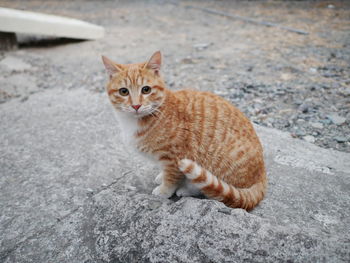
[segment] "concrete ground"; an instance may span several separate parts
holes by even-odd
[[[235,39],[230,40],[235,49],[223,44],[225,31],[217,33],[218,39],[211,47],[193,46],[197,44],[210,43],[212,31],[202,26],[210,20],[218,28],[227,25],[228,21],[220,17],[206,17],[202,14],[159,1],[144,3],[101,1],[104,5],[91,1],[50,2],[27,1],[24,5],[37,7],[37,11],[53,8],[58,13],[86,19],[101,24],[107,28],[108,33],[105,39],[98,41],[24,48],[17,51],[1,54],[1,91],[12,96],[5,96],[0,108],[0,262],[265,262],[348,262],[350,258],[350,183],[350,154],[320,147],[292,137],[290,133],[256,125],[256,129],[264,145],[269,181],[269,190],[263,202],[250,213],[240,209],[231,209],[213,200],[190,198],[164,200],[151,195],[158,168],[149,163],[130,155],[120,140],[118,126],[113,116],[113,111],[103,90],[106,78],[100,59],[102,53],[123,63],[145,59],[156,49],[164,50],[164,75],[170,88],[186,85],[215,92],[230,99],[225,82],[230,77],[258,79],[274,86],[275,69],[266,69],[266,60],[257,55],[259,42],[248,41],[243,37],[244,32],[255,33],[261,30],[268,35],[271,29],[233,23],[238,32]],[[243,68],[253,61],[257,69],[251,73]],[[236,59],[231,58],[247,50],[247,45],[253,49]],[[7,5],[22,6],[19,1],[2,2]],[[297,36],[295,47],[304,41]],[[228,67],[236,69],[235,73],[224,70]],[[342,125],[337,129],[346,131],[347,127]],[[215,61],[214,69],[210,69],[211,61]],[[171,14],[178,14],[181,19],[172,17]],[[158,23],[148,22],[147,16]],[[289,33],[285,33],[286,38],[293,39]],[[282,64],[288,62],[274,58]],[[297,61],[302,56],[297,52]]]
[[[128,155],[119,137],[118,127],[105,94],[97,94],[83,88],[72,90],[55,89],[33,95],[26,102],[12,101],[1,105],[0,165],[1,169],[0,185],[1,215],[0,233],[1,239],[0,262],[229,262],[242,261],[271,262],[291,260],[297,262],[346,262],[350,257],[349,251],[350,163],[350,154],[320,148],[311,144],[291,138],[288,134],[270,128],[256,127],[264,145],[269,179],[269,189],[266,199],[250,213],[237,209],[230,209],[215,201],[190,198],[183,198],[176,202],[152,196],[153,180],[158,171],[153,165]]]

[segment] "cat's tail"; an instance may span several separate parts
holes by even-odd
[[[226,205],[230,207],[237,208],[242,208],[248,210],[253,209],[263,198],[265,194],[266,188],[266,181],[257,183],[253,185],[249,188],[237,188],[233,186],[228,184],[215,176],[192,160],[187,159],[183,159],[179,161],[179,168],[193,184],[199,188],[203,194],[209,198],[215,199],[222,202]]]

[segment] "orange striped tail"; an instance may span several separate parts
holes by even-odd
[[[230,207],[237,208],[242,208],[248,210],[253,209],[264,197],[266,189],[266,182],[260,182],[253,185],[249,188],[237,188],[233,186],[228,184],[222,180],[218,178],[192,160],[186,159],[182,159],[179,163],[179,168],[186,176],[190,181],[200,189],[203,194],[209,198],[217,200],[222,202],[226,205]]]

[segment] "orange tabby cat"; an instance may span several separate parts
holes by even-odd
[[[168,198],[175,193],[180,196],[186,196],[202,193],[206,196],[220,201],[231,207],[242,208],[249,210],[253,208],[263,199],[266,189],[267,182],[264,164],[262,147],[250,121],[236,108],[226,100],[211,93],[187,90],[171,91],[165,88],[165,84],[159,73],[161,65],[161,55],[159,50],[145,63],[123,65],[114,63],[106,57],[102,57],[110,78],[107,89],[110,100],[117,112],[118,119],[125,136],[126,142],[134,143],[138,150],[156,158],[163,165],[163,172],[157,176],[156,181],[161,184],[153,190],[153,194]]]

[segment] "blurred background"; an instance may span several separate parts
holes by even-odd
[[[293,137],[300,138],[325,148],[331,148],[350,153],[350,1],[161,1],[100,1],[96,0],[54,1],[34,0],[36,1],[0,0],[0,6],[4,7],[64,16],[79,19],[102,26],[106,29],[105,38],[93,41],[82,41],[18,34],[19,48],[13,51],[0,51],[0,104],[16,99],[25,102],[33,93],[42,92],[48,89],[74,89],[83,87],[94,93],[103,93],[107,78],[101,60],[102,53],[120,64],[145,61],[154,51],[161,50],[163,55],[163,74],[169,89],[190,88],[211,91],[229,100],[244,112],[254,123],[287,131]]]

